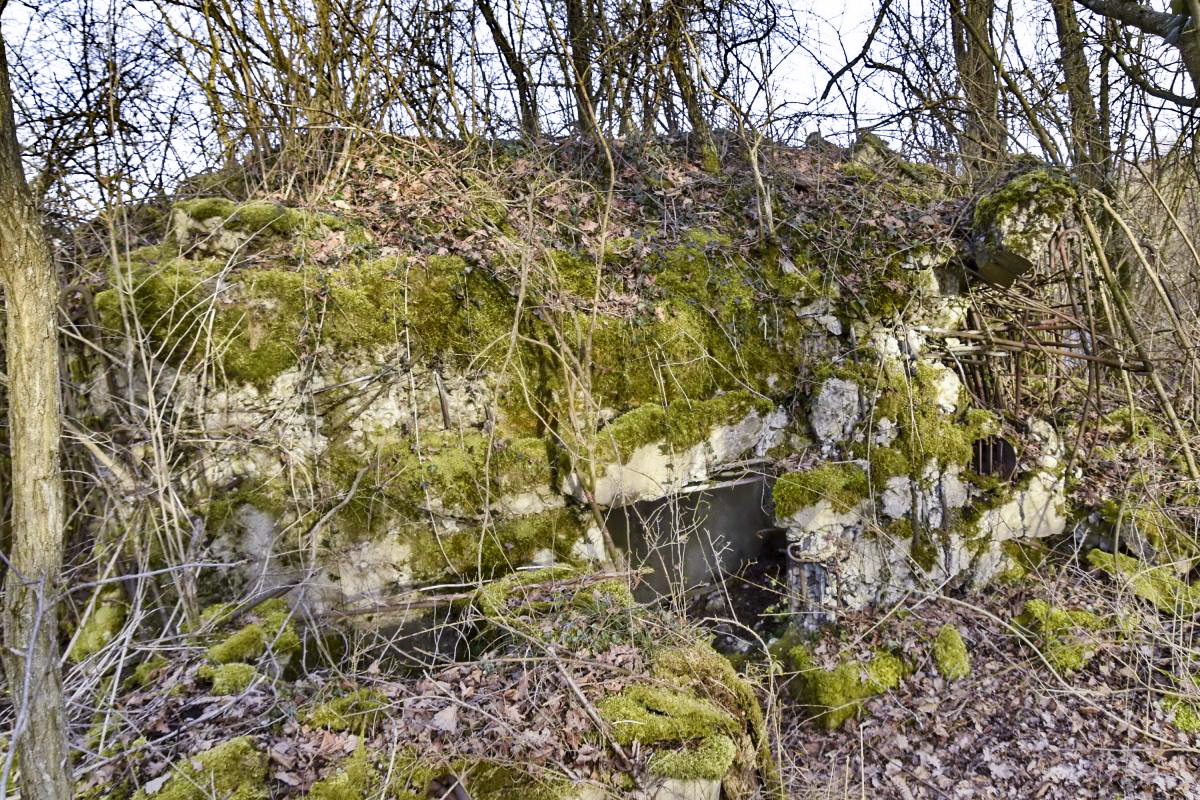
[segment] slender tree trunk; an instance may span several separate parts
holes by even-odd
[[[592,86],[594,81],[591,46],[594,24],[584,0],[566,0],[567,41],[572,74],[570,80],[574,91],[577,108],[577,122],[580,132],[587,137],[595,139],[599,136],[594,111]]]
[[[994,6],[993,0],[949,0],[953,46],[959,82],[966,102],[966,124],[960,134],[960,147],[968,169],[977,172],[988,172],[1006,153],[1006,129],[999,115],[999,88],[994,61],[989,50]]]
[[[537,139],[540,134],[540,122],[538,117],[536,95],[529,83],[527,66],[513,46],[500,23],[490,0],[476,0],[476,6],[480,10],[496,44],[513,78],[518,97],[522,130],[529,139]]]
[[[1103,133],[1100,117],[1093,98],[1090,75],[1083,43],[1083,37],[1074,6],[1074,0],[1051,0],[1058,36],[1064,79],[1068,100],[1073,154],[1080,173],[1087,185],[1103,191],[1106,185],[1110,158],[1108,143]]]
[[[58,288],[44,232],[24,175],[15,128],[7,60],[0,40],[0,278],[5,288],[6,344],[12,471],[12,542],[3,608],[3,665],[17,715],[16,746],[24,800],[69,800],[73,795],[59,659],[57,609],[63,545],[63,491],[59,454],[61,415],[57,337]]]
[[[685,56],[684,16],[685,10],[678,1],[670,0],[665,10],[668,24],[666,43],[666,51],[669,68],[680,92],[680,97],[694,137],[700,151],[702,165],[707,173],[716,174],[720,168],[719,159],[709,124],[701,106],[700,97],[689,67],[689,58]]]

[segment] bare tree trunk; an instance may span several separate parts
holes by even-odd
[[[496,44],[512,76],[517,93],[522,131],[529,139],[537,139],[540,133],[536,94],[529,84],[528,67],[516,51],[500,23],[490,0],[476,0],[476,5],[481,12]]]
[[[24,800],[69,800],[73,794],[69,765],[67,731],[59,662],[57,606],[63,546],[63,490],[59,456],[61,413],[57,335],[58,288],[46,239],[23,172],[15,128],[7,60],[0,40],[0,277],[5,287],[6,343],[12,470],[12,542],[3,608],[3,665],[17,715],[16,746]]]
[[[994,8],[994,0],[949,0],[954,54],[960,83],[966,103],[967,123],[959,136],[961,149],[968,168],[973,171],[986,171],[1000,161],[1006,150],[1006,129],[999,115],[999,88],[991,45],[992,16]]]
[[[716,174],[720,168],[719,159],[709,124],[701,106],[699,93],[689,68],[689,58],[685,57],[685,10],[677,0],[670,0],[664,9],[667,16],[666,52],[669,67],[679,89],[682,103],[701,155],[702,165],[707,173]]]
[[[570,80],[574,91],[577,108],[577,122],[580,133],[589,138],[596,139],[599,135],[593,102],[592,88],[594,81],[591,46],[595,26],[584,0],[566,0],[567,39],[572,73]]]
[[[1070,115],[1071,144],[1076,164],[1087,185],[1103,191],[1106,185],[1110,159],[1108,143],[1104,137],[1099,114],[1092,93],[1090,73],[1085,54],[1082,33],[1072,0],[1051,0],[1056,24]]]

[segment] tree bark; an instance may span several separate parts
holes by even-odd
[[[1086,185],[1103,191],[1106,185],[1110,161],[1108,142],[1104,137],[1099,115],[1093,97],[1089,67],[1087,63],[1082,33],[1072,0],[1050,0],[1055,19],[1069,109],[1073,156]]]
[[[996,167],[1006,152],[1007,130],[999,115],[999,87],[993,55],[990,51],[990,43],[994,0],[949,0],[954,54],[959,81],[966,102],[967,122],[959,137],[961,150],[968,169],[977,172],[987,172]]]
[[[61,413],[57,335],[58,287],[47,242],[22,167],[15,127],[5,47],[0,39],[0,278],[5,288],[6,344],[12,472],[12,543],[3,604],[3,665],[17,715],[16,746],[24,800],[69,800],[73,794],[58,648],[58,602],[63,544],[63,487],[59,457]]]
[[[699,149],[703,168],[710,174],[717,174],[720,169],[719,158],[710,128],[701,105],[700,96],[689,68],[689,58],[685,56],[685,18],[686,10],[678,0],[669,0],[664,9],[667,19],[666,52],[668,65],[677,85],[693,136]]]
[[[1156,11],[1147,6],[1128,0],[1076,0],[1086,9],[1142,31],[1166,39],[1173,30],[1174,13]],[[1175,45],[1179,52],[1185,69],[1191,79],[1194,96],[1200,86],[1200,37],[1193,31],[1191,36],[1186,33],[1179,38]]]
[[[594,24],[584,0],[566,0],[566,30],[571,70],[570,81],[574,91],[577,108],[577,122],[580,133],[589,138],[596,139],[599,135],[593,102],[593,80],[591,43],[594,30]]]
[[[540,134],[540,122],[538,117],[536,92],[530,86],[528,76],[528,68],[513,46],[500,23],[490,0],[476,0],[476,6],[480,10],[496,44],[512,76],[517,93],[522,130],[529,139],[536,140]]]

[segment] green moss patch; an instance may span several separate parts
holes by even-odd
[[[940,406],[937,381],[944,371],[933,364],[919,362],[908,371],[898,359],[880,357],[876,363],[863,362],[837,367],[833,373],[836,377],[854,381],[875,397],[866,426],[868,431],[878,431],[883,419],[896,424],[897,437],[886,447],[855,446],[855,454],[870,461],[872,481],[881,487],[889,477],[902,476],[920,480],[930,464],[940,471],[952,466],[965,468],[971,463],[974,441],[996,431],[997,423],[993,414],[977,409],[964,409],[964,398],[958,398],[959,411],[950,414]]]
[[[647,403],[617,418],[598,433],[595,449],[601,461],[625,461],[640,447],[657,443],[666,451],[681,451],[705,441],[717,426],[735,424],[753,413],[764,415],[772,410],[773,404],[766,398],[742,391],[736,391],[692,402],[680,401],[668,407]]]
[[[721,734],[705,737],[697,745],[687,746],[677,750],[656,750],[649,759],[647,769],[651,774],[667,778],[681,780],[720,780],[729,772],[737,754],[737,748],[731,737]]]
[[[219,642],[209,647],[206,652],[206,657],[210,660],[220,664],[250,661],[255,659],[265,651],[266,645],[266,634],[261,625],[255,623],[247,625]]]
[[[225,198],[211,197],[179,201],[175,207],[177,211],[201,222],[216,221],[223,227],[248,233],[267,231],[281,235],[293,233],[300,225],[302,218],[300,212],[275,203],[264,201],[254,201],[239,203]]]
[[[1163,612],[1185,616],[1190,616],[1200,611],[1200,586],[1194,584],[1190,585],[1180,580],[1169,566],[1152,566],[1126,555],[1106,552],[1094,548],[1086,555],[1090,565],[1126,582],[1133,594],[1150,603]]]
[[[437,779],[452,775],[462,782],[472,798],[483,800],[509,800],[513,798],[527,798],[531,800],[559,800],[573,796],[574,783],[546,769],[477,757],[461,757],[435,763],[422,756],[414,746],[401,748],[387,763],[388,784],[385,795],[400,800],[427,800]],[[350,795],[343,795],[329,800],[349,800]]]
[[[784,474],[778,478],[773,489],[776,518],[785,518],[805,509],[816,505],[823,500],[828,501],[836,512],[845,513],[857,508],[869,495],[869,485],[867,473],[858,465],[850,463],[825,463],[812,469]]]
[[[198,670],[198,674],[201,678],[211,681],[212,687],[212,694],[220,696],[241,694],[254,680],[257,675],[255,668],[249,664],[236,662],[222,664],[218,666],[204,665]]]
[[[534,438],[504,438],[470,430],[427,433],[419,438],[399,435],[384,441],[366,455],[357,449],[338,445],[327,451],[325,476],[331,491],[348,490],[362,466],[368,466],[368,472],[359,483],[359,492],[340,512],[339,519],[360,530],[370,530],[375,515],[382,524],[396,513],[425,522],[429,506],[436,504],[459,517],[478,517],[505,498],[552,486],[552,464],[545,440]]]
[[[1018,176],[980,198],[974,209],[973,216],[974,228],[982,230],[1001,223],[1020,209],[1033,209],[1035,213],[1056,219],[1062,217],[1070,208],[1077,195],[1068,175],[1062,171],[1049,169],[1032,169]]]
[[[1031,574],[1048,574],[1056,568],[1051,559],[1051,550],[1037,540],[1022,541],[1009,540],[1002,543],[1002,550],[1008,561],[1008,565],[1000,575],[1000,581],[1015,584]]]
[[[635,608],[636,602],[627,581],[622,579],[611,579],[586,587],[575,594],[572,599],[572,605],[592,613],[605,614],[616,612],[629,612]]]
[[[269,650],[280,658],[289,658],[301,647],[299,637],[294,628],[286,602],[278,597],[265,602],[252,612],[260,621],[248,624],[206,649],[206,658],[218,664],[227,664],[237,662],[251,663]],[[228,608],[219,605],[217,611],[211,612],[217,619],[228,613]]]
[[[475,595],[475,605],[489,619],[506,624],[511,624],[513,620],[538,610],[547,610],[553,607],[552,601],[547,598],[535,600],[531,598],[540,596],[538,590],[542,584],[567,578],[578,573],[572,567],[561,566],[513,573],[493,581],[479,589]]]
[[[169,663],[163,655],[157,653],[135,667],[129,679],[134,686],[143,688],[149,686],[156,677]]]
[[[318,346],[336,352],[356,352],[367,355],[379,347],[403,348],[422,358],[444,358],[464,365],[511,331],[515,302],[507,290],[468,268],[461,259],[433,256],[421,262],[393,258],[358,263],[331,270],[308,267],[294,270],[275,268],[230,272],[225,261],[175,259],[164,264],[134,265],[130,274],[131,292],[126,302],[143,327],[163,346],[165,361],[194,365],[206,357],[214,361],[219,375],[231,383],[248,383],[265,391],[281,373],[295,367]],[[117,290],[110,289],[96,295],[97,308],[106,327],[119,331],[123,327]]]
[[[647,617],[657,620],[657,615],[636,603],[626,582],[620,579],[597,580],[576,567],[561,565],[553,567],[515,572],[488,583],[476,592],[474,603],[486,623],[480,645],[493,649],[508,641],[524,648],[534,641],[549,649],[602,652],[619,645],[648,649],[654,646],[653,634],[646,624]]]
[[[341,766],[337,772],[313,785],[308,794],[312,800],[366,800],[376,794],[380,777],[378,771],[371,762],[370,756],[365,747],[360,746]]]
[[[1176,562],[1200,556],[1200,545],[1193,534],[1168,513],[1145,502],[1137,502],[1128,497],[1124,502],[1108,501],[1099,510],[1101,518],[1135,551],[1153,553],[1154,560],[1164,563]]]
[[[77,663],[100,651],[119,634],[124,625],[128,609],[121,590],[115,587],[110,587],[100,592],[90,612],[82,622],[69,654],[70,660]]]
[[[1096,648],[1096,640],[1091,634],[1102,627],[1102,620],[1092,612],[1081,610],[1067,610],[1050,606],[1045,600],[1036,599],[1025,602],[1021,613],[1015,618],[1015,623],[1031,637],[1048,664],[1057,672],[1072,672],[1083,668],[1093,656]]]
[[[215,797],[231,800],[265,800],[269,795],[266,787],[267,769],[265,756],[257,750],[249,737],[238,737],[180,761],[175,765],[171,777],[153,797],[157,800],[210,800]],[[135,796],[135,800],[146,800],[147,794],[140,790]]]
[[[509,800],[515,798],[527,798],[531,800],[560,800],[571,797],[574,786],[571,782],[546,770],[539,770],[509,763],[499,763],[481,759],[472,762],[462,758],[454,766],[454,773],[463,776],[472,798],[483,800]]]
[[[685,691],[650,685],[631,685],[617,694],[604,699],[598,705],[601,715],[612,727],[615,739],[622,745],[631,745],[635,740],[647,744],[704,739],[716,733],[735,733],[739,727],[733,717],[710,701]]]
[[[971,666],[970,657],[961,633],[955,626],[948,624],[942,626],[937,633],[932,646],[931,653],[934,664],[939,674],[948,680],[955,680],[963,678],[970,674]]]
[[[834,730],[847,720],[857,715],[866,700],[898,687],[901,681],[910,671],[909,665],[893,653],[881,650],[874,653],[870,660],[864,662],[853,660],[840,663],[829,669],[822,668],[816,662],[808,645],[800,640],[800,633],[790,631],[771,647],[772,656],[779,661],[788,672],[793,673],[787,685],[790,693],[812,716],[814,720],[829,730]]]
[[[781,780],[773,756],[764,713],[751,683],[737,672],[730,661],[707,644],[699,643],[690,646],[661,649],[655,654],[651,669],[653,675],[666,682],[688,689],[697,696],[709,699],[737,721],[740,734],[733,737],[737,752],[731,768],[727,766],[725,783],[732,795],[734,787],[766,787],[769,796],[782,796]]]
[[[1177,730],[1186,733],[1200,733],[1200,704],[1194,700],[1177,697],[1165,698],[1162,704],[1164,709],[1172,714],[1172,723]]]
[[[572,547],[585,533],[584,524],[576,511],[567,507],[500,521],[492,526],[435,534],[427,526],[407,525],[399,535],[412,544],[412,570],[421,579],[438,579],[449,574],[471,579],[490,579],[512,572],[516,567],[529,564],[535,555],[544,550],[554,554],[556,561],[571,563],[575,560]]]
[[[336,731],[348,731],[367,736],[378,726],[387,707],[387,698],[375,690],[364,688],[353,691],[322,704],[311,711],[306,718],[307,724]]]

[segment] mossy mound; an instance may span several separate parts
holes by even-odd
[[[711,701],[683,690],[647,685],[633,685],[614,696],[605,699],[599,706],[600,714],[611,724],[616,740],[623,745],[631,745],[635,740],[649,745],[664,742],[684,742],[704,739],[716,733],[737,731],[737,722],[731,714],[719,708]]]
[[[1150,603],[1162,612],[1187,617],[1200,611],[1200,586],[1186,583],[1179,578],[1170,567],[1149,565],[1129,556],[1092,549],[1087,555],[1088,563],[1113,577],[1124,581],[1132,593]]]
[[[265,800],[269,795],[267,788],[267,758],[255,746],[251,737],[238,737],[219,744],[210,749],[181,760],[172,768],[171,776],[154,796],[141,791],[134,795],[134,800],[145,800],[152,796],[158,800],[208,800],[214,796],[234,800]]]
[[[666,618],[635,603],[627,580],[622,578],[596,578],[574,567],[563,565],[548,568],[516,572],[491,582],[475,593],[474,606],[483,619],[482,633],[485,641],[494,646],[536,640],[546,647],[603,651],[615,646],[631,646],[641,649],[653,649],[654,640],[647,625],[652,619],[666,625]]]
[[[291,619],[291,613],[285,601],[279,598],[274,598],[263,603],[251,612],[258,621],[251,622],[224,636],[207,648],[205,657],[217,664],[246,663],[253,662],[265,654],[269,654],[282,662],[286,662],[299,650],[301,642]],[[220,604],[205,610],[205,619],[216,622],[227,617],[231,610],[229,606]]]
[[[237,695],[244,691],[257,678],[257,673],[253,665],[238,662],[222,663],[218,666],[203,665],[198,672],[200,677],[210,680],[212,685],[212,693],[219,696],[224,695]]]
[[[381,782],[381,777],[366,748],[361,745],[340,767],[337,772],[323,779],[312,786],[307,795],[312,800],[364,800],[375,795],[378,786]]]
[[[1195,560],[1200,554],[1200,544],[1193,533],[1189,531],[1171,514],[1146,499],[1139,501],[1127,497],[1121,503],[1114,500],[1107,501],[1099,509],[1100,518],[1113,532],[1116,540],[1129,550],[1159,564],[1169,564]]]
[[[724,780],[734,796],[753,787],[777,785],[762,708],[751,684],[707,644],[695,642],[665,647],[650,630],[670,622],[634,602],[627,580],[611,578],[596,580],[569,568],[561,567],[511,574],[477,591],[475,604],[492,630],[488,648],[528,647],[531,640],[555,652],[585,649],[596,652],[632,646],[642,650],[649,666],[648,675],[597,701],[596,706],[617,743],[627,748],[635,743],[652,748],[651,773],[662,778]]]
[[[971,666],[970,656],[965,643],[961,634],[955,626],[947,624],[939,628],[932,645],[931,654],[933,662],[939,674],[948,680],[955,680],[963,678],[970,674]]]
[[[68,655],[70,660],[77,663],[100,651],[118,635],[124,625],[128,611],[128,606],[120,589],[115,587],[110,587],[98,593],[95,598],[95,604],[82,621]]]
[[[772,646],[772,652],[788,673],[793,673],[788,683],[789,692],[816,722],[829,730],[835,729],[859,713],[866,700],[898,687],[901,681],[911,670],[904,660],[892,653],[884,650],[876,651],[868,661],[846,661],[828,669],[820,667],[813,657],[810,647],[794,634],[789,634]]]
[[[1092,612],[1084,610],[1070,610],[1053,607],[1044,600],[1036,599],[1025,602],[1021,613],[1014,619],[1015,623],[1029,635],[1047,663],[1057,672],[1068,673],[1082,669],[1091,659],[1095,652],[1098,642],[1092,634],[1103,627],[1103,620]]]
[[[721,780],[727,775],[737,756],[737,746],[728,735],[717,734],[703,738],[698,744],[677,750],[660,750],[655,752],[648,761],[647,768],[652,775],[679,780]]]
[[[648,446],[661,445],[663,462],[686,450],[695,472],[765,455],[784,415],[846,349],[847,330],[908,323],[911,309],[940,307],[942,286],[956,286],[962,242],[948,224],[964,203],[943,194],[953,180],[870,145],[846,165],[803,152],[777,163],[805,185],[818,174],[825,191],[788,190],[774,200],[781,219],[795,220],[768,239],[749,234],[744,201],[754,189],[735,174],[714,176],[725,188],[690,186],[689,212],[665,214],[657,196],[673,184],[660,174],[631,170],[622,180],[640,187],[611,207],[585,167],[538,148],[519,159],[464,156],[462,176],[409,150],[366,153],[332,210],[289,208],[267,200],[194,197],[176,202],[174,239],[117,258],[95,304],[110,343],[137,339],[170,372],[202,423],[205,474],[191,485],[198,495],[238,482],[227,496],[185,498],[186,505],[208,510],[207,530],[230,550],[244,542],[239,510],[250,505],[284,526],[317,524],[314,553],[350,596],[379,591],[385,581],[411,586],[495,578],[542,557],[578,564],[598,549],[582,539],[588,526],[577,512],[616,502],[608,488],[639,469],[606,470]],[[911,438],[870,463],[901,459],[906,474],[919,472],[931,456],[959,462],[969,419],[935,420],[920,415]],[[524,225],[531,163],[542,177],[573,187],[567,204],[535,201],[538,225]],[[829,488],[798,477],[781,483],[780,506],[786,509]],[[834,505],[847,505],[863,491],[857,476],[845,476]],[[920,366],[907,379],[924,410],[929,390]],[[754,416],[769,419],[759,440],[736,425]],[[647,485],[675,486],[647,469]],[[872,355],[854,352],[849,368]],[[679,482],[705,479],[689,471]]]
[[[371,734],[380,722],[388,706],[387,698],[378,692],[368,688],[361,688],[349,692],[319,705],[306,716],[307,724],[335,731],[348,731],[363,735]]]

